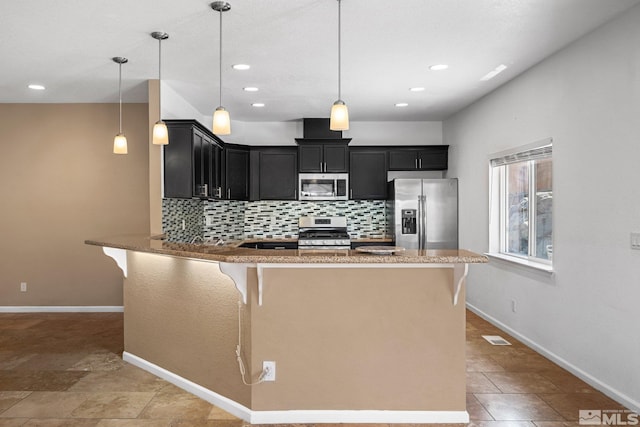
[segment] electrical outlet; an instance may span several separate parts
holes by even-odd
[[[631,245],[631,249],[640,250],[640,233],[636,233],[632,232],[630,235]]]
[[[20,291],[23,292],[27,292],[27,283],[25,282],[21,282],[20,285]]]
[[[512,299],[511,302],[511,306],[512,312],[516,313],[517,311],[517,304],[515,299]]]
[[[274,361],[263,361],[263,373],[264,371],[263,381],[275,381],[276,379],[276,362]]]

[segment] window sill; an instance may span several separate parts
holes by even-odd
[[[489,258],[516,265],[523,268],[533,270],[533,271],[546,273],[552,275],[554,271],[552,265],[540,263],[511,256],[506,255],[499,253],[485,253]]]

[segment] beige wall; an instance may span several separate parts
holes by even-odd
[[[113,139],[118,129],[118,104],[0,104],[0,207],[0,306],[21,306],[88,305],[109,306],[122,304],[122,274],[113,261],[102,254],[101,248],[84,245],[84,239],[116,234],[149,232],[149,186],[148,113],[147,104],[123,104],[123,129],[128,139],[129,155],[113,155],[112,150]],[[20,282],[28,282],[28,292],[19,292]]]
[[[251,388],[242,384],[235,353],[238,337],[238,301],[240,297],[232,280],[221,272],[217,263],[200,261],[127,251],[128,273],[124,288],[125,310],[124,342],[126,351],[246,406],[251,407]],[[248,366],[251,356],[250,313],[245,313],[243,323],[243,357]]]

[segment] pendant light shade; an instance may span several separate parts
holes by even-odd
[[[166,145],[169,143],[168,136],[168,131],[166,125],[162,120],[161,99],[161,46],[162,40],[168,39],[168,34],[164,32],[154,32],[150,35],[159,42],[158,81],[159,81],[158,92],[158,116],[159,120],[154,124],[152,135],[152,141],[154,145]]]
[[[331,110],[330,121],[330,130],[337,131],[349,130],[349,118],[347,106],[341,98],[341,0],[338,0],[338,98],[334,103]]]
[[[119,83],[118,87],[119,97],[119,130],[118,134],[114,137],[113,154],[128,154],[127,140],[122,130],[122,92],[121,88],[122,78],[122,64],[127,63],[129,59],[122,57],[114,57],[111,59],[119,65]]]
[[[221,106],[215,109],[213,120],[213,133],[220,135],[227,135],[231,133],[230,126],[230,119],[229,112]]]
[[[215,135],[229,135],[231,132],[230,116],[228,111],[222,106],[222,13],[228,11],[231,7],[229,2],[225,1],[214,1],[210,6],[215,11],[219,12],[219,61],[219,105],[216,109],[213,116],[213,126],[212,130]]]
[[[345,103],[341,100],[337,100],[333,105],[331,110],[330,121],[330,130],[338,131],[347,130],[349,129],[349,118],[348,109]]]
[[[116,154],[127,154],[128,152],[127,140],[125,135],[121,133],[119,133],[115,136],[114,140],[113,153]]]

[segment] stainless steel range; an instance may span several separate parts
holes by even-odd
[[[308,216],[299,218],[298,249],[335,250],[342,250],[351,248],[350,236],[347,232],[347,222],[346,217],[322,217]]]

